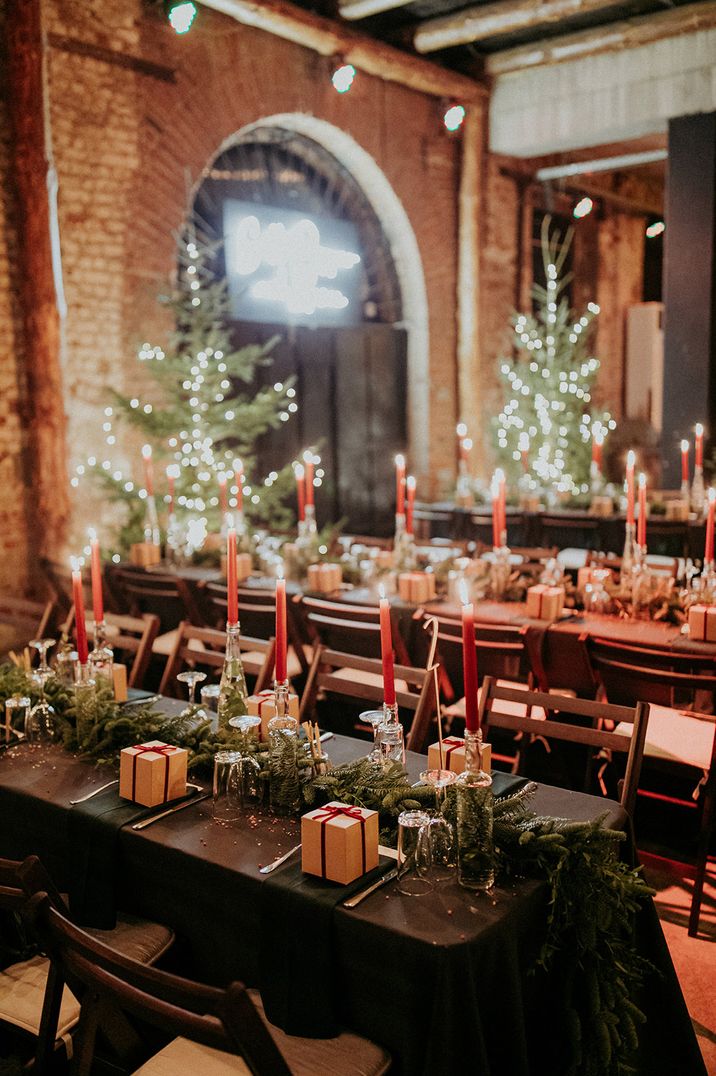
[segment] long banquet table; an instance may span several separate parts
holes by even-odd
[[[546,885],[523,879],[475,896],[450,883],[423,897],[402,897],[390,883],[352,911],[338,905],[326,935],[306,938],[306,962],[315,944],[330,947],[337,1011],[343,1025],[385,1046],[394,1058],[394,1072],[412,1076],[461,1072],[513,1076],[559,1071],[551,1057],[564,1032],[551,1018],[553,982],[529,975],[543,933],[547,912]],[[297,842],[298,823],[265,819],[232,827],[215,823],[207,800],[138,832],[126,826],[119,833],[117,870],[119,907],[171,925],[191,959],[192,972],[207,981],[260,983],[263,877],[257,869]],[[106,773],[54,746],[24,746],[0,755],[0,855],[15,858],[38,853],[61,886],[69,885],[71,800],[106,782]],[[643,1042],[642,1073],[699,1074],[705,1071],[652,902],[638,916],[638,947],[658,968],[642,1001],[650,1021]],[[536,811],[582,821],[606,814],[607,825],[627,828],[627,818],[617,803],[541,785],[535,797]],[[334,763],[351,760],[364,752],[364,743],[337,735],[328,745]],[[415,777],[426,763],[423,756],[408,755],[408,770]],[[301,991],[302,980],[290,986]]]

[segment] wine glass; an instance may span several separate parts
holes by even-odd
[[[49,739],[53,736],[55,711],[47,699],[45,693],[45,687],[48,681],[55,676],[47,661],[47,653],[50,648],[55,645],[56,640],[48,638],[30,641],[30,646],[39,652],[39,665],[34,671],[32,677],[33,684],[38,688],[40,698],[30,712],[30,726],[33,734],[37,733],[39,739]]]
[[[456,857],[456,845],[454,828],[445,816],[444,811],[447,788],[456,782],[457,775],[454,771],[438,768],[423,771],[419,777],[424,784],[432,786],[435,792],[436,810],[429,815],[429,826],[428,831],[431,854],[431,877],[436,881],[445,881],[455,877]]]
[[[380,753],[376,736],[378,727],[385,719],[385,714],[383,709],[374,709],[361,712],[358,719],[362,723],[371,725],[373,736],[373,746],[367,757],[369,759],[374,762],[380,762]]]
[[[207,673],[197,670],[189,670],[177,674],[177,680],[187,685],[188,695],[188,706],[181,712],[180,717],[184,719],[195,718],[201,720],[206,719],[206,714],[195,702],[196,686],[204,681],[207,677]]]

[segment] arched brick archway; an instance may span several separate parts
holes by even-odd
[[[408,405],[407,409],[410,455],[416,470],[421,473],[428,470],[428,438],[419,433],[428,429],[429,420],[429,335],[427,292],[418,243],[410,221],[398,196],[374,158],[347,133],[329,122],[304,113],[282,113],[267,116],[246,125],[223,141],[194,185],[191,195],[191,203],[212,163],[233,145],[263,128],[280,129],[301,135],[312,140],[334,157],[351,175],[361,189],[379,221],[396,269],[400,287],[404,326],[408,337]]]

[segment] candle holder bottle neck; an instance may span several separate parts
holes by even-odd
[[[108,645],[106,624],[104,620],[94,622],[93,637],[93,650],[89,655],[88,662],[93,677],[102,676],[111,683],[113,674],[113,648]]]
[[[694,475],[691,487],[691,508],[699,517],[703,514],[706,502],[705,497],[705,489],[702,466],[696,465],[694,471]]]
[[[314,538],[317,534],[317,526],[315,510],[315,506],[312,504],[307,504],[305,507],[305,519],[304,523],[306,535],[310,538]]]
[[[227,727],[231,719],[246,716],[248,712],[248,696],[240,649],[240,626],[238,621],[234,623],[227,623],[225,655],[221,676],[218,706],[218,723],[220,727]]]
[[[405,534],[406,524],[405,512],[396,512],[395,519],[395,530],[394,541],[396,549],[401,542]]]
[[[398,708],[397,703],[390,704],[384,701],[383,706],[383,719],[382,724],[399,724],[399,719]]]
[[[473,890],[483,890],[491,888],[494,883],[493,807],[492,777],[481,768],[481,752],[482,742],[481,731],[465,730],[466,767],[455,781],[458,848],[458,880],[463,887]]]
[[[144,539],[145,543],[157,546],[160,546],[160,532],[155,498],[153,494],[148,493],[146,499],[146,506],[144,528]]]
[[[276,717],[285,717],[290,716],[289,712],[290,698],[290,684],[287,678],[281,681],[274,680],[273,686],[275,705]]]
[[[691,490],[690,483],[688,478],[684,478],[681,483],[680,490],[681,498],[687,502],[690,506],[691,496]]]
[[[626,573],[630,572],[635,561],[637,545],[636,544],[636,531],[634,523],[626,523],[625,542],[622,557],[621,572],[623,578]]]

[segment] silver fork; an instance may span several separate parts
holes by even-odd
[[[72,800],[69,801],[70,805],[76,805],[85,802],[114,785],[119,783],[119,779],[115,779],[98,788],[78,799]],[[187,788],[191,788],[198,792],[202,792],[203,790],[202,786],[190,783],[187,783]]]

